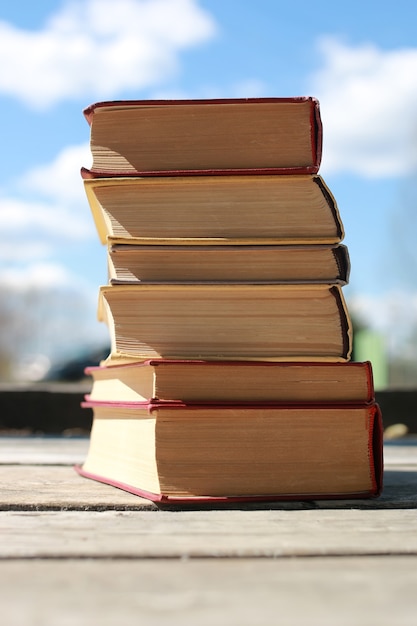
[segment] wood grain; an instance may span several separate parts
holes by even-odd
[[[257,624],[281,624],[287,626],[394,626],[413,626],[417,612],[417,557],[369,557],[331,557],[278,559],[128,560],[10,561],[0,562],[0,592],[2,599],[2,622],[8,626],[36,625],[49,626],[67,626],[71,624],[110,626],[136,626],[141,623],[150,626],[253,626]]]
[[[417,611],[417,449],[415,438],[385,445],[385,489],[380,499],[357,501],[318,501],[218,510],[160,510],[145,500],[119,490],[79,477],[72,466],[84,460],[88,446],[88,438],[59,438],[4,437],[0,441],[0,595],[3,622],[9,626],[32,625],[65,626],[69,624],[134,625],[142,622],[148,625],[250,626],[265,623],[347,626],[385,626],[414,624]]]

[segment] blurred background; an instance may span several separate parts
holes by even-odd
[[[284,2],[273,0],[46,0],[39,3],[27,1],[0,5],[0,230],[0,381],[78,380],[86,364],[97,362],[109,354],[107,328],[96,320],[97,287],[107,281],[105,249],[98,240],[79,174],[80,166],[90,166],[89,129],[81,110],[92,102],[105,99],[190,98],[313,95],[320,100],[324,131],[322,175],[337,200],[344,225],[352,266],[350,284],[343,289],[355,327],[354,359],[372,359],[377,388],[416,388],[417,374],[417,5],[413,0],[390,3],[356,0],[340,4],[327,0]]]

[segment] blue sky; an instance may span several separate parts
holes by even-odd
[[[393,3],[355,0],[348,3],[266,0],[46,0],[35,2],[2,3],[0,12],[0,132],[2,148],[0,175],[0,212],[3,243],[0,252],[0,287],[26,308],[29,301],[38,334],[30,348],[51,353],[70,351],[85,342],[103,341],[107,332],[95,319],[98,286],[106,281],[105,251],[98,241],[78,173],[81,165],[89,166],[89,129],[81,110],[92,102],[112,98],[280,96],[313,95],[320,99],[324,131],[323,161],[320,173],[334,194],[344,222],[352,266],[351,282],[344,292],[352,311],[359,312],[396,346],[417,319],[416,237],[417,163],[417,4],[412,0]],[[48,320],[39,331],[39,320]]]

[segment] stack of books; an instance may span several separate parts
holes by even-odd
[[[99,289],[99,318],[109,326],[111,354],[100,366],[87,369],[94,382],[84,405],[94,410],[89,454],[79,472],[84,476],[113,485],[161,503],[189,503],[371,497],[380,494],[382,482],[382,426],[379,408],[375,402],[371,364],[351,362],[352,327],[342,288],[348,282],[350,263],[342,223],[335,200],[319,173],[322,145],[322,128],[319,105],[314,98],[282,98],[170,101],[113,101],[93,104],[84,111],[91,128],[92,167],[81,169],[86,192],[100,239],[107,245],[109,282]]]

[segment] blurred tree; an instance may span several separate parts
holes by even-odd
[[[2,286],[2,296],[0,300],[0,374],[1,380],[6,381],[13,378],[13,372],[22,354],[25,350],[33,335],[36,331],[37,322],[34,318],[33,314],[36,309],[36,304],[39,299],[39,295],[33,290],[21,292],[21,291],[8,289]]]
[[[90,298],[82,290],[62,288],[47,289],[34,287],[23,289],[15,289],[2,285],[0,303],[0,380],[8,381],[20,376],[23,364],[26,373],[31,362],[34,364],[63,362],[107,344],[107,329],[104,325],[96,324],[96,296]]]
[[[357,337],[360,332],[368,329],[369,327],[365,320],[357,313],[353,313],[351,309],[349,309],[349,314],[351,319],[352,329],[352,335],[353,339],[352,346],[352,360],[357,360],[356,357],[357,347],[356,343]]]

